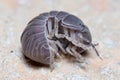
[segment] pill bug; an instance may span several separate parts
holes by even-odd
[[[33,60],[37,62],[49,65],[52,65],[54,61],[54,57],[56,56],[60,57],[60,55],[61,53],[66,54],[68,54],[76,58],[76,60],[80,61],[81,62],[84,60],[81,54],[83,52],[87,50],[89,48],[87,47],[92,47],[96,52],[99,57],[100,57],[97,50],[96,50],[95,46],[92,42],[92,39],[91,34],[87,26],[77,17],[73,15],[63,11],[51,11],[49,12],[43,13],[34,18],[29,22],[27,26],[23,32],[21,36],[21,39],[22,47],[24,55]]]

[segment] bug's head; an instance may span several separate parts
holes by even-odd
[[[98,55],[101,60],[102,60],[102,59],[99,54],[96,48],[94,47],[99,44],[94,44],[92,43],[92,39],[91,34],[87,26],[83,25],[84,27],[84,29],[82,31],[83,43],[86,45],[90,45],[95,51],[97,55],[97,57]]]
[[[87,27],[84,25],[83,24],[84,27],[82,31],[81,32],[82,36],[82,40],[83,44],[88,45],[92,42],[92,39],[91,34],[88,28],[89,27]]]

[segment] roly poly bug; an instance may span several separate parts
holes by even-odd
[[[39,15],[30,21],[22,34],[21,39],[22,47],[24,55],[33,60],[40,63],[46,64],[51,66],[53,64],[54,60],[54,56],[56,56],[60,57],[61,52],[65,54],[69,54],[76,58],[78,61],[82,62],[83,58],[80,53],[81,53],[87,50],[88,47],[92,46],[92,47],[96,52],[99,57],[100,57],[97,50],[96,50],[95,46],[92,42],[92,40],[90,32],[88,28],[80,19],[73,15],[63,11],[53,11],[49,12],[43,13]]]

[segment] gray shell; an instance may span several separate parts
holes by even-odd
[[[70,42],[70,40],[65,36],[63,39],[62,37],[58,38],[57,36],[53,35],[52,39],[49,39],[48,36],[52,37],[51,36],[50,34],[55,31],[56,27],[56,25],[59,26],[60,29],[62,25],[61,33],[63,28],[68,29],[72,31],[73,29],[75,33],[76,31],[75,35],[79,37],[78,33],[83,36],[83,40],[78,40],[83,42],[81,42],[84,46],[84,43],[88,47],[92,40],[91,35],[89,30],[80,19],[73,15],[63,11],[52,11],[48,13],[43,13],[34,18],[30,21],[22,34],[21,39],[22,47],[24,55],[33,60],[37,62],[39,62],[45,64],[51,64],[50,62],[53,54],[51,50],[51,46],[49,42],[52,41],[56,42],[58,41],[60,42],[62,47],[64,48],[68,48],[67,47]],[[75,46],[80,47],[81,46],[79,46],[73,43],[72,45]],[[54,49],[57,47],[58,49],[58,44]],[[59,53],[59,49],[55,51],[58,51]],[[55,44],[50,43],[53,45]],[[66,49],[65,51],[67,52]],[[81,38],[77,38],[79,39]],[[59,48],[61,48],[60,46]],[[54,28],[51,28],[52,27]],[[58,30],[59,32],[59,29]],[[58,34],[59,36],[59,33]],[[54,38],[55,37],[57,38]],[[64,39],[66,40],[63,40]]]

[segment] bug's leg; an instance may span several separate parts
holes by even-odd
[[[78,40],[77,42],[75,32],[74,30],[71,30],[64,28],[65,38],[71,42],[75,45],[79,46],[80,47],[78,44]]]
[[[59,56],[60,57],[59,53],[57,52],[56,52],[54,48],[50,47],[50,65],[51,71],[53,71],[55,64],[54,63],[55,59],[55,55]]]
[[[74,56],[75,56],[77,61],[81,63],[84,63],[85,59],[83,58],[81,54],[76,51],[77,47],[75,46],[74,45],[71,49],[74,54]]]
[[[46,26],[49,34],[48,35],[49,39],[52,39],[54,36],[54,22],[51,22],[55,19],[48,19],[47,24],[47,26]]]
[[[56,18],[55,25],[55,36],[58,38],[64,38],[64,34],[57,33],[59,32],[59,27],[61,27],[61,26],[57,24],[59,24],[57,19]]]
[[[50,68],[52,72],[54,69],[54,62],[55,54],[53,53],[55,53],[53,49],[50,47]]]
[[[55,53],[56,56],[60,58],[61,58],[60,54],[58,53],[58,49],[56,44],[55,41],[49,40],[49,43],[52,49]]]
[[[67,49],[66,47],[66,51],[71,55],[74,56],[72,52],[71,51],[71,45],[68,45]]]
[[[85,61],[85,57],[84,59],[81,54],[76,51],[76,46],[73,46],[71,49],[74,54],[75,58],[76,56],[76,60],[79,64],[80,62],[79,67],[80,67],[84,69],[86,69],[87,64],[89,64]]]
[[[75,34],[73,30],[71,30],[70,33],[70,37],[71,37],[73,42],[75,42]]]
[[[70,37],[72,41],[70,41],[74,44],[78,45],[79,41],[77,40],[76,39],[76,35],[74,30],[71,30],[70,33]]]
[[[58,53],[58,49],[55,43],[53,46],[55,53],[55,55],[59,58],[61,58],[60,54]],[[56,48],[56,49],[55,50],[55,48]]]
[[[80,53],[84,52],[85,50],[80,51],[79,53],[76,51],[75,50],[70,50],[75,48],[72,47],[72,45],[68,45],[68,47],[66,48],[66,51],[71,55],[72,55],[72,56],[77,57],[77,56],[75,56],[75,53],[78,54],[81,56]],[[76,52],[74,53],[74,52]]]
[[[57,40],[56,42],[56,46],[57,44],[58,46],[62,51],[62,52],[66,53],[65,49],[63,48],[61,43]]]
[[[65,28],[64,29],[64,34],[66,39],[70,41],[71,41],[73,40],[69,37],[70,35],[69,36],[70,32],[69,29]]]

